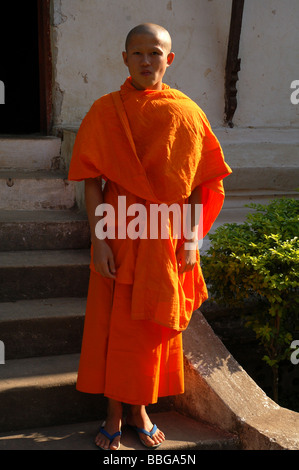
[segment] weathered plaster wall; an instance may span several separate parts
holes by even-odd
[[[203,108],[214,127],[222,126],[224,114],[224,76],[232,1],[226,0],[53,0],[53,42],[55,95],[54,112],[54,127],[78,126],[94,100],[102,95],[118,88],[127,76],[127,70],[122,61],[121,54],[127,32],[137,24],[147,21],[161,24],[169,30],[173,38],[173,49],[176,54],[175,63],[168,69],[165,80],[168,84],[185,92]],[[299,105],[295,106],[290,101],[290,83],[299,78],[298,71],[299,56],[297,19],[299,14],[299,2],[295,0],[245,0],[244,16],[240,50],[242,65],[238,84],[238,107],[233,121],[240,127],[299,127]]]
[[[78,124],[94,100],[103,94],[118,89],[128,75],[121,56],[124,46],[125,37],[131,28],[140,23],[148,21],[161,24],[170,30],[173,40],[173,49],[176,54],[175,63],[168,69],[165,81],[171,86],[178,88],[197,101],[208,112],[215,124],[221,125],[223,118],[223,96],[224,92],[223,69],[225,65],[227,41],[230,17],[230,3],[226,0],[209,1],[205,0],[150,0],[54,0],[54,21],[53,36],[56,59],[55,74],[57,96],[56,126]]]
[[[240,45],[240,55],[242,59],[241,71],[239,75],[238,92],[238,106],[234,121],[236,125],[243,126],[280,127],[299,127],[299,106],[291,103],[290,96],[293,90],[290,89],[291,82],[299,78],[299,50],[298,46],[299,36],[298,20],[299,16],[299,0],[245,0],[242,35]]]

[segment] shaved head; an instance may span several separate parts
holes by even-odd
[[[137,26],[132,29],[128,34],[126,39],[125,48],[127,52],[131,40],[134,36],[141,35],[149,35],[158,38],[162,43],[164,48],[169,52],[171,51],[172,41],[169,33],[166,29],[161,26],[155,24],[149,23],[145,23]]]

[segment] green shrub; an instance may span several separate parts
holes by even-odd
[[[255,209],[254,213],[249,213],[244,223],[239,225],[234,223],[221,226],[210,236],[211,246],[206,255],[202,257],[203,271],[214,301],[234,307],[244,304],[245,299],[255,299],[255,306],[247,318],[246,326],[252,328],[264,349],[265,353],[263,358],[272,369],[273,373],[273,399],[278,402],[278,370],[280,362],[290,357],[291,352],[290,347],[293,337],[293,333],[299,324],[298,300],[299,260],[299,242],[298,237],[299,215],[299,201],[294,199],[276,199],[267,205],[251,204],[247,206]]]

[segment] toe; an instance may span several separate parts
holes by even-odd
[[[95,441],[96,445],[102,448],[107,449],[109,448],[109,443],[107,439],[101,434],[99,434],[98,436],[97,434]]]
[[[147,436],[143,434],[140,434],[141,439],[142,439],[145,444],[146,445],[151,447],[152,446],[158,445],[162,443],[165,439],[165,436],[163,432],[158,429],[157,430],[153,436],[151,437]]]
[[[119,438],[115,438],[110,445],[110,450],[118,450],[120,445],[120,440]]]
[[[163,432],[158,429],[156,433],[154,434],[153,439],[155,444],[159,444],[163,442],[165,440],[165,436]]]

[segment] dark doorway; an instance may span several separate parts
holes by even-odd
[[[46,118],[40,114],[44,111],[43,96],[45,91],[40,88],[46,84],[41,82],[40,67],[45,64],[40,64],[40,50],[42,30],[40,23],[40,0],[28,0],[21,2],[1,2],[0,13],[0,49],[1,53],[0,60],[0,79],[5,85],[5,104],[0,105],[0,134],[23,134],[44,133],[46,129],[44,129],[42,123]]]

